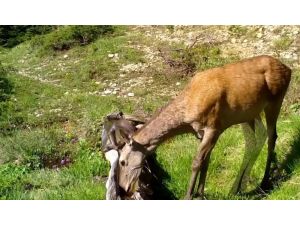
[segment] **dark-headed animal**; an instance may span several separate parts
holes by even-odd
[[[118,113],[113,113],[109,115],[104,118],[102,134],[101,140],[102,144],[102,150],[104,153],[106,158],[110,163],[111,167],[106,185],[107,190],[106,195],[106,199],[111,200],[120,199],[120,192],[118,182],[118,168],[119,150],[123,147],[125,143],[129,141],[129,137],[144,123],[142,120],[135,117],[125,115],[121,112],[116,112]]]

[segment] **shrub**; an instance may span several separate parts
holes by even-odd
[[[80,45],[86,45],[90,43],[100,37],[104,35],[111,34],[114,30],[114,26],[81,26],[78,25],[74,26],[62,26],[50,33],[46,35],[40,36],[35,37],[32,41],[32,45],[40,48],[41,53],[45,53],[51,51],[60,51],[67,50],[75,46]]]
[[[56,28],[56,26],[43,26],[33,25],[35,26],[28,25],[24,26],[18,25],[9,25],[7,26],[0,26],[0,46],[11,48],[25,41],[30,39],[36,35],[39,35],[48,33]]]
[[[9,119],[11,115],[10,116],[9,110],[13,105],[13,104],[10,100],[10,98],[13,92],[13,86],[11,82],[7,77],[7,74],[9,70],[7,67],[2,66],[1,61],[0,64],[0,133],[4,133],[2,132],[10,128],[10,124]]]
[[[85,45],[90,43],[99,37],[99,36],[114,32],[113,31],[113,27],[111,26],[72,26],[71,29],[72,29],[73,37],[76,41],[77,40],[80,44]]]
[[[210,43],[198,44],[194,43],[193,45],[182,49],[174,50],[169,51],[169,54],[160,50],[161,55],[166,63],[173,69],[175,74],[178,73],[188,75],[193,73],[196,71],[200,71],[219,66],[230,62],[239,58],[235,57],[226,57],[226,58],[221,55],[221,50],[219,47],[218,43]]]
[[[9,97],[12,91],[12,86],[8,79],[7,78],[7,72],[8,74],[7,68],[3,67],[0,61],[0,102],[6,101]]]

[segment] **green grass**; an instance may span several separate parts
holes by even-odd
[[[25,166],[18,166],[11,164],[3,164],[0,171],[1,177],[0,199],[78,199],[76,200],[85,199],[104,199],[105,195],[104,179],[98,179],[108,173],[108,163],[98,154],[85,148],[83,148],[78,151],[75,162],[71,166],[55,170],[51,169],[46,169],[32,170]]]
[[[206,194],[209,199],[251,199],[259,196],[230,196],[229,193],[241,165],[244,152],[244,141],[240,126],[236,126],[227,130],[223,133],[213,151],[208,172],[206,187]],[[300,192],[299,185],[299,172],[300,164],[299,141],[300,121],[298,117],[292,117],[287,120],[281,119],[278,124],[278,138],[276,150],[280,165],[283,166],[283,175],[287,180],[278,181],[277,186],[266,198],[269,199],[299,199]],[[165,184],[178,199],[184,198],[187,188],[191,172],[191,163],[197,151],[198,142],[195,137],[188,135],[183,135],[169,141],[158,148],[157,153],[157,158],[164,170],[168,173],[170,177],[165,179]],[[256,188],[259,184],[263,176],[266,159],[267,150],[265,146],[260,154],[252,171],[249,191]]]
[[[0,49],[1,74],[0,83],[0,199],[105,199],[105,180],[110,166],[99,151],[100,123],[105,115],[115,111],[121,110],[127,113],[139,113],[149,115],[169,101],[171,96],[183,87],[189,78],[167,75],[163,73],[169,69],[169,65],[160,62],[145,70],[128,72],[125,77],[120,77],[122,66],[129,64],[147,63],[144,52],[135,45],[156,46],[167,45],[167,43],[157,43],[142,34],[131,32],[130,27],[117,27],[118,32],[108,37],[102,37],[84,46],[73,46],[70,50],[40,55],[38,49],[32,47],[30,40],[10,49]],[[273,190],[265,196],[244,195],[236,196],[229,195],[229,191],[237,174],[243,158],[244,141],[239,125],[227,130],[220,138],[212,154],[207,178],[206,195],[208,199],[300,199],[299,179],[300,175],[299,149],[300,129],[299,110],[295,108],[298,103],[299,72],[295,72],[293,79],[293,84],[289,90],[283,113],[278,122],[278,138],[276,149],[283,171]],[[165,186],[177,199],[181,199],[185,194],[191,173],[191,162],[197,151],[198,141],[191,135],[181,135],[162,144],[157,151],[157,159],[160,166],[165,172],[162,181]],[[221,56],[218,46],[199,46],[188,55],[198,69],[207,69],[235,59]],[[248,191],[254,189],[261,180],[266,159],[266,145],[256,163],[252,172]],[[103,96],[100,94],[110,83],[115,83],[125,94],[131,91],[135,93],[135,98],[123,97],[116,95]],[[131,80],[137,81],[141,78],[141,82],[133,87],[125,83]],[[67,157],[71,162],[65,166],[60,163]],[[244,33],[239,27],[235,27],[233,32]],[[118,59],[107,56],[118,53]],[[153,83],[145,83],[151,75]],[[201,55],[209,59],[202,61]],[[175,85],[179,78],[180,85]],[[170,44],[167,48],[175,47]]]

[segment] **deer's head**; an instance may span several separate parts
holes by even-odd
[[[119,163],[120,163],[119,168],[119,184],[121,188],[123,188],[126,193],[133,193],[137,190],[138,184],[138,180],[141,173],[146,155],[146,151],[147,151],[145,147],[136,142],[131,138],[125,145],[122,149],[120,154]]]

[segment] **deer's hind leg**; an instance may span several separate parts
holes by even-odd
[[[264,190],[268,189],[270,185],[270,175],[272,163],[273,163],[275,169],[277,161],[275,151],[274,152],[277,135],[277,131],[276,127],[277,121],[280,111],[283,99],[283,96],[276,101],[271,102],[270,104],[266,106],[265,111],[268,139],[268,153],[265,171],[263,179],[261,183],[261,188]]]
[[[207,168],[208,166],[208,162],[210,154],[217,141],[220,134],[217,130],[209,128],[207,128],[204,132],[203,140],[200,144],[197,154],[193,161],[192,166],[192,173],[187,193],[185,199],[192,199],[193,192],[200,169],[204,166],[205,162],[207,163]],[[202,180],[203,186],[202,188],[204,189],[205,178],[206,176],[206,171]]]
[[[242,128],[245,141],[245,150],[242,164],[240,170],[236,179],[231,189],[231,194],[236,194],[240,192],[245,190],[250,176],[251,171],[257,159],[257,158],[263,147],[267,136],[266,133],[266,129],[264,126],[260,117],[247,123],[242,124]]]

